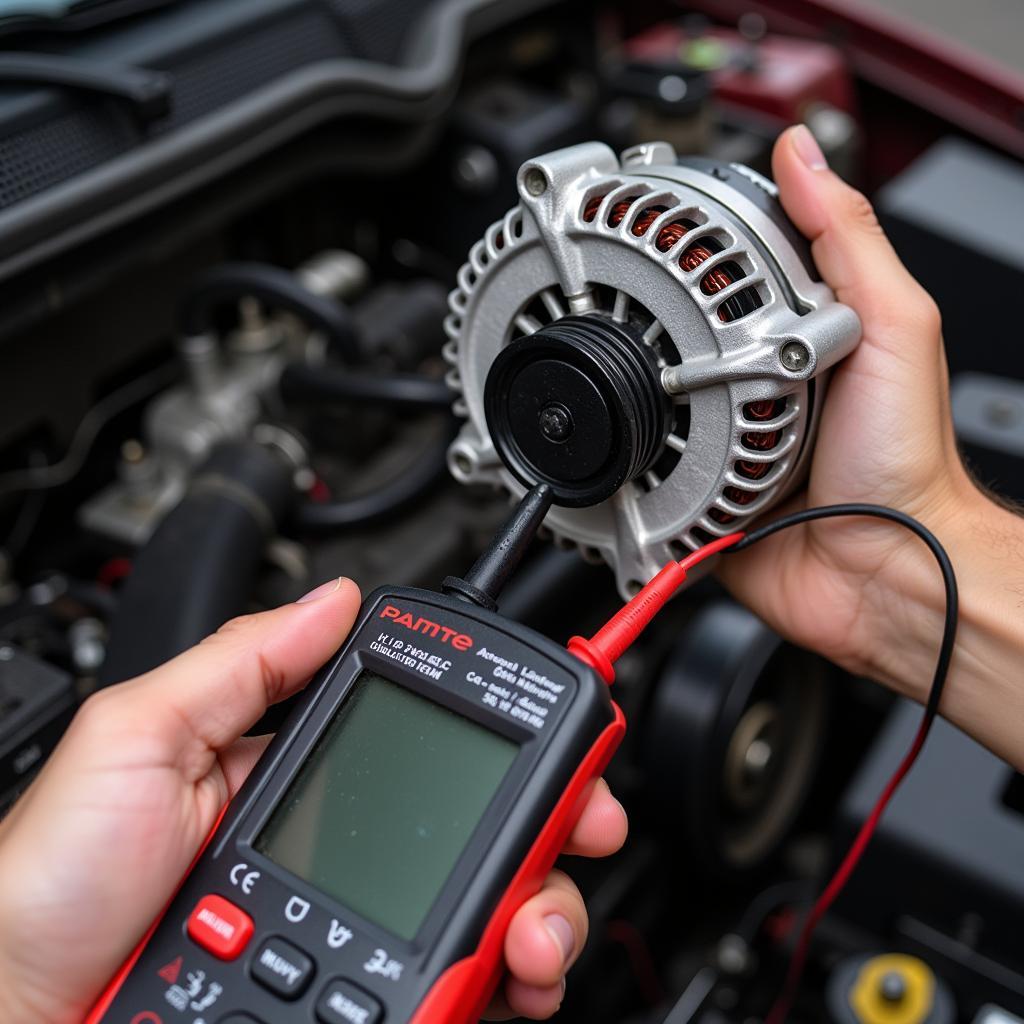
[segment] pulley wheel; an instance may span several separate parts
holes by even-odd
[[[644,745],[648,777],[652,780],[660,814],[679,836],[693,859],[710,873],[729,876],[754,871],[769,860],[787,835],[806,798],[817,767],[825,732],[828,698],[826,661],[785,643],[758,618],[734,602],[723,600],[704,607],[691,621],[670,654],[655,688],[645,727]]]
[[[485,413],[491,438],[506,467],[527,487],[543,481],[554,490],[556,504],[574,507],[592,506],[612,496],[626,482],[645,472],[658,457],[670,428],[671,404],[660,383],[656,360],[640,339],[632,336],[629,326],[600,315],[567,316],[505,347],[488,372],[484,395]]]

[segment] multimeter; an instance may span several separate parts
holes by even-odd
[[[456,597],[419,589],[384,589],[369,596],[350,638],[310,686],[220,821],[168,908],[95,1006],[85,1024],[469,1024],[479,1019],[502,973],[504,931],[517,908],[540,888],[625,730],[624,718],[597,672],[547,638]]]

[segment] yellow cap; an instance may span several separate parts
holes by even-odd
[[[861,1024],[922,1024],[928,1017],[934,1005],[935,979],[931,970],[923,961],[911,956],[900,954],[886,954],[871,958],[863,964],[849,992],[850,1004]],[[897,1000],[887,996],[883,982],[889,975],[897,977],[903,982],[903,993]]]

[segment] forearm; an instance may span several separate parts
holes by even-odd
[[[24,841],[26,830],[30,839],[35,838],[32,816],[24,811],[30,797],[27,793],[0,825],[0,1003],[5,1021],[68,1023],[81,1019],[82,1014],[72,1012],[59,1000],[52,997],[54,986],[46,968],[45,961],[25,938],[26,928],[41,945],[47,945],[45,920],[41,928],[38,919],[39,903],[26,895],[33,887],[26,883],[22,852],[27,845],[30,850],[38,844]]]
[[[1024,769],[1024,519],[975,492],[956,514],[931,525],[953,560],[960,590],[960,616],[956,647],[941,706],[942,714],[1017,768]],[[869,673],[910,697],[923,701],[930,686],[943,624],[944,596],[937,567],[927,550],[911,540],[894,555],[870,590],[867,613],[874,623],[871,632],[879,639],[871,650]]]

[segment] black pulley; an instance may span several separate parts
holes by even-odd
[[[661,386],[656,360],[631,327],[598,314],[565,317],[507,346],[496,358],[487,376],[483,402],[490,436],[505,465],[527,487],[543,482],[551,486],[556,504],[575,507],[594,505],[612,496],[623,483],[645,473],[660,454],[671,423],[671,403]]]
[[[688,857],[712,875],[731,876],[757,870],[767,862],[787,836],[806,799],[816,771],[825,734],[829,689],[826,681],[831,668],[820,658],[786,643],[753,614],[731,601],[721,600],[706,606],[691,620],[671,652],[656,685],[644,730],[643,746],[651,797],[660,818],[680,841]]]

